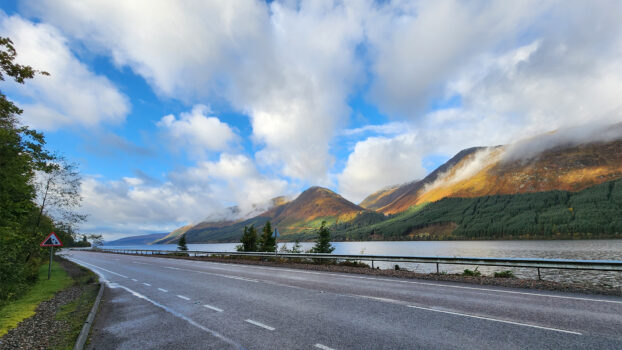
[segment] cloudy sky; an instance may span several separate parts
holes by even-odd
[[[4,81],[0,88],[24,109],[23,123],[45,132],[50,148],[79,163],[83,177],[83,211],[90,215],[83,232],[104,233],[106,238],[153,232],[166,232],[181,225],[224,215],[226,207],[238,204],[245,214],[278,194],[293,196],[312,184],[329,187],[355,203],[382,187],[421,178],[464,147],[504,144],[559,128],[622,121],[622,1],[319,1],[258,1],[246,0],[182,1],[8,0],[0,4],[0,35],[12,38],[18,51],[18,61],[52,73],[29,81],[25,87]]]

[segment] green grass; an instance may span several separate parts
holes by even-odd
[[[52,265],[52,273],[50,281],[47,279],[48,267],[46,263],[39,268],[39,276],[38,280],[28,292],[23,297],[13,301],[0,309],[0,337],[4,336],[9,330],[17,326],[21,321],[34,315],[36,307],[42,302],[51,299],[55,293],[68,287],[74,282],[60,265],[55,262]]]
[[[74,301],[61,307],[61,308],[56,315],[56,319],[64,321],[69,325],[69,329],[65,332],[60,333],[55,336],[53,350],[68,349],[72,349],[79,334],[97,296],[99,288],[98,284],[89,284],[80,297]]]

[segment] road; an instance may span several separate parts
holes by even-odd
[[[95,325],[91,349],[142,349],[146,348],[175,349],[417,349],[622,349],[622,298],[495,287],[292,269],[77,251],[69,251],[66,257],[98,273],[108,286]]]

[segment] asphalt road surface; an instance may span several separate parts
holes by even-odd
[[[108,285],[95,324],[90,349],[226,349],[233,348],[256,349],[588,349],[622,349],[622,298],[493,287],[464,284],[279,268],[76,251],[69,251],[66,257],[96,272]]]

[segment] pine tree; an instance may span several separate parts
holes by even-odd
[[[300,243],[298,239],[296,239],[294,244],[290,252],[293,253],[302,253],[302,248]]]
[[[259,251],[266,252],[274,252],[276,249],[276,239],[274,238],[270,221],[267,221],[263,229],[261,237],[259,239]]]
[[[323,253],[328,254],[332,253],[335,249],[330,242],[331,239],[330,232],[326,226],[326,222],[323,221],[318,231],[318,235],[315,246],[311,250],[312,253]]]
[[[185,251],[189,250],[188,249],[186,242],[186,238],[184,233],[179,240],[178,243],[178,250]]]
[[[257,251],[257,234],[256,230],[252,224],[250,228],[246,226],[244,227],[244,231],[240,241],[242,244],[238,247],[238,251],[243,251],[248,252]]]

